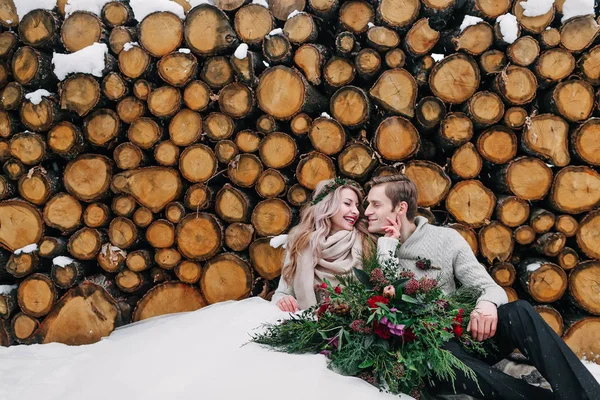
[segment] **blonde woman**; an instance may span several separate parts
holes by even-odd
[[[286,254],[279,285],[272,300],[281,310],[291,312],[310,307],[318,303],[314,287],[326,279],[334,285],[338,283],[336,276],[350,274],[353,267],[360,267],[361,255],[368,245],[368,233],[365,221],[361,219],[363,196],[362,188],[355,181],[339,178],[319,182],[313,194],[313,200],[302,210],[299,223],[290,231],[286,244]]]

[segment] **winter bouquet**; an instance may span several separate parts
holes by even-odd
[[[435,278],[427,276],[417,280],[411,271],[399,271],[397,264],[393,261],[381,263],[377,256],[363,257],[363,269],[354,269],[354,276],[340,277],[340,285],[335,287],[326,281],[316,288],[321,300],[316,306],[275,324],[266,324],[261,332],[253,336],[253,341],[287,353],[320,353],[329,358],[329,368],[344,375],[356,376],[384,390],[395,394],[406,393],[418,398],[426,383],[433,378],[454,382],[457,370],[463,371],[467,376],[476,381],[476,377],[473,371],[444,347],[445,343],[451,340],[458,340],[467,350],[485,355],[484,343],[474,341],[466,331],[470,313],[474,308],[480,292],[474,288],[464,286],[451,294],[444,294]],[[416,262],[418,268],[434,271],[429,261],[421,259]]]

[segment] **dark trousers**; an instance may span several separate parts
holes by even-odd
[[[445,347],[474,371],[478,379],[477,383],[458,371],[454,386],[457,392],[484,399],[559,399],[596,400],[600,399],[600,386],[593,376],[564,342],[547,324],[529,303],[521,299],[498,307],[498,323],[494,341],[499,351],[483,359],[465,351],[457,342],[449,342]],[[515,378],[490,366],[510,354],[515,348],[519,349],[548,381],[552,387],[552,391],[531,385],[523,380]],[[451,383],[436,381],[429,390],[434,393],[438,391],[453,392]]]

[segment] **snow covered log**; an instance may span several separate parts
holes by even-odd
[[[374,176],[405,172],[419,187],[419,215],[456,229],[512,300],[522,298],[533,301],[552,327],[575,346],[577,332],[595,324],[594,318],[571,328],[565,303],[574,304],[584,315],[600,315],[600,293],[588,284],[598,280],[600,213],[600,134],[596,94],[600,79],[600,30],[592,1],[404,0],[400,13],[394,0],[325,2],[217,0],[137,1],[28,2],[26,7],[11,0],[0,1],[0,158],[0,287],[13,289],[0,291],[0,344],[58,341],[71,344],[92,343],[120,324],[170,312],[187,311],[215,302],[260,295],[268,298],[278,283],[284,247],[271,248],[271,237],[288,232],[319,181],[341,175],[364,182]],[[82,315],[75,328],[62,323]]]

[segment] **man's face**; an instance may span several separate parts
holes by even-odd
[[[392,220],[396,220],[396,216],[397,210],[392,209],[392,203],[385,193],[385,187],[384,183],[379,185],[375,186],[369,191],[367,199],[368,203],[368,206],[365,211],[365,215],[368,220],[368,231],[375,234],[381,234],[385,233],[383,227],[390,225],[390,224],[387,218],[391,218]]]

